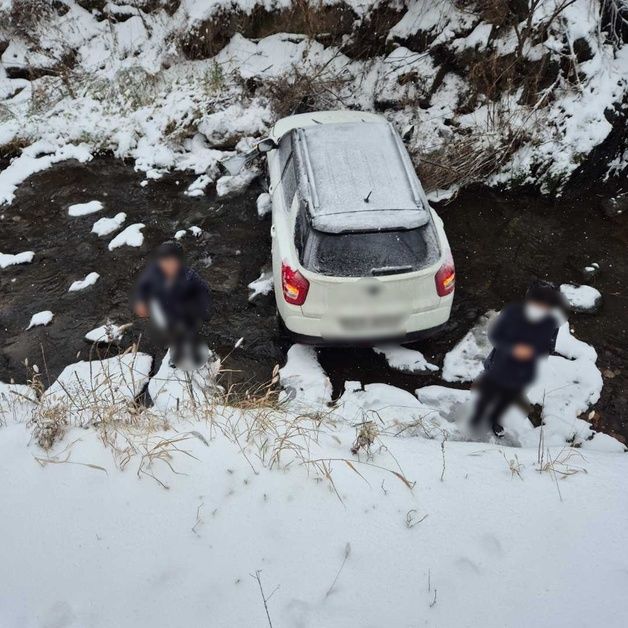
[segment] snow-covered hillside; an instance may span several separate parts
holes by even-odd
[[[328,410],[307,413],[279,410],[270,402],[239,410],[215,405],[204,420],[188,406],[186,419],[145,414],[118,421],[113,413],[97,418],[93,429],[70,428],[47,452],[40,449],[19,416],[0,429],[3,513],[0,523],[0,560],[5,568],[0,589],[0,625],[8,627],[29,626],[164,628],[176,625],[229,627],[272,626],[343,628],[438,626],[623,626],[628,564],[625,551],[628,510],[628,459],[625,455],[563,448],[515,449],[494,444],[394,436],[376,420],[371,430],[355,429]],[[357,456],[349,451],[360,444]]]
[[[52,5],[45,0],[3,0],[0,24],[0,148],[17,159],[0,174],[0,202],[11,202],[17,182],[61,159],[88,159],[95,151],[106,150],[130,159],[151,178],[168,169],[187,169],[203,176],[202,187],[218,178],[217,162],[227,152],[244,149],[265,133],[276,118],[298,110],[347,107],[381,111],[401,130],[429,188],[449,188],[480,180],[511,185],[532,184],[547,192],[559,189],[596,148],[609,143],[602,158],[607,174],[625,169],[624,145],[616,141],[625,120],[628,50],[621,40],[621,16],[610,19],[609,6],[622,8],[621,0],[534,0],[528,9],[500,3],[459,0],[415,0],[407,3],[366,1],[311,3],[199,0],[124,3],[65,0]]]

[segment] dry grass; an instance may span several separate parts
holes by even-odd
[[[92,380],[91,386],[81,380],[63,388],[64,395],[44,397],[35,410],[30,423],[34,439],[48,455],[39,459],[40,464],[74,463],[70,459],[72,443],[59,453],[54,450],[72,427],[95,429],[102,444],[111,452],[114,463],[120,470],[134,467],[139,478],[148,477],[167,490],[170,486],[167,476],[180,474],[177,461],[187,458],[195,459],[192,448],[197,441],[208,447],[215,438],[225,439],[234,445],[255,474],[262,469],[286,469],[292,466],[302,467],[316,479],[328,482],[331,490],[343,501],[333,479],[333,468],[338,462],[365,479],[355,465],[364,465],[388,471],[410,488],[414,486],[406,477],[391,453],[380,443],[378,451],[394,462],[393,468],[347,458],[322,458],[318,455],[321,438],[335,438],[336,420],[333,409],[304,407],[300,413],[294,401],[287,407],[278,389],[278,367],[271,381],[261,386],[231,386],[226,392],[218,387],[210,387],[202,395],[183,399],[170,413],[159,412],[126,395],[117,394],[120,385],[102,366],[100,371],[104,376]],[[358,433],[371,458],[370,448],[379,436],[377,430],[364,426]],[[40,374],[34,374],[30,384],[42,392]],[[132,368],[129,381],[125,381],[130,391],[137,389]],[[198,430],[199,425],[207,427],[206,436]],[[137,352],[137,347],[132,347],[127,353]]]
[[[353,80],[349,73],[332,69],[335,56],[324,64],[312,66],[295,64],[289,71],[278,77],[265,80],[260,89],[260,93],[268,98],[275,114],[279,118],[309,111],[344,108],[348,106],[341,91]]]

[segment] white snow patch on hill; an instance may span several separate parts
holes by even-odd
[[[68,207],[68,215],[72,217],[78,217],[91,214],[102,210],[104,206],[102,202],[97,200],[93,200],[85,203],[75,204]]]
[[[262,271],[259,277],[248,285],[250,292],[248,299],[251,302],[255,300],[258,296],[270,294],[274,290],[273,279],[273,272],[270,270],[262,270]]]
[[[26,251],[20,253],[14,254],[0,253],[0,268],[5,268],[9,266],[21,264],[30,263],[34,256],[34,251]]]
[[[121,228],[122,225],[126,219],[126,213],[120,212],[112,218],[105,217],[101,218],[94,223],[92,229],[92,233],[96,233],[100,237],[111,234]]]
[[[444,358],[443,371],[443,380],[451,382],[474,381],[483,370],[483,362],[491,351],[491,346],[487,336],[488,326],[497,313],[493,311],[489,311],[480,318],[476,324]]]
[[[125,325],[118,325],[111,321],[107,321],[104,325],[95,328],[86,333],[85,338],[87,341],[91,342],[107,344],[116,342],[121,339],[125,331],[129,326],[129,324]]]
[[[127,227],[113,238],[108,245],[110,251],[125,245],[133,247],[140,247],[143,243],[144,237],[141,231],[145,226],[143,223],[135,223]]]
[[[585,285],[563,284],[559,288],[566,299],[571,309],[578,312],[588,312],[595,311],[598,307],[602,297],[601,293],[596,289],[590,286]]]
[[[411,372],[416,372],[428,370],[433,371],[437,371],[439,367],[426,360],[422,353],[416,350],[412,350],[398,345],[383,345],[378,347],[373,348],[375,352],[384,356],[389,366],[402,371]]]
[[[52,312],[48,310],[33,314],[30,320],[27,330],[33,327],[38,326],[46,326],[52,321],[54,316]]]
[[[95,284],[99,278],[100,274],[96,272],[90,272],[84,279],[75,281],[72,283],[69,289],[69,292],[78,291],[85,289],[90,286]]]
[[[17,384],[0,382],[0,427],[10,422],[24,422],[30,419],[37,400],[37,394],[32,386]]]
[[[124,406],[134,400],[148,382],[153,357],[143,353],[128,352],[119,356],[97,361],[81,361],[67,366],[42,396],[42,403],[44,407],[58,406],[67,410],[69,424],[85,425],[100,416],[110,408]]]
[[[201,405],[211,403],[214,396],[219,390],[216,384],[216,377],[220,369],[220,359],[216,356],[211,354],[206,365],[199,369],[187,371],[169,366],[170,350],[164,356],[159,369],[149,382],[148,391],[156,409],[166,414],[176,411],[182,414],[188,412]]]
[[[331,401],[332,391],[332,386],[329,378],[319,363],[315,349],[305,345],[293,344],[288,351],[286,365],[279,370],[280,382],[283,388],[282,398],[289,401],[293,401],[304,404],[324,405]]]

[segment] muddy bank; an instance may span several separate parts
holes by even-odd
[[[273,295],[249,304],[247,284],[257,278],[270,258],[269,218],[259,220],[255,211],[256,187],[236,198],[188,197],[183,193],[192,178],[175,173],[141,187],[143,176],[122,162],[104,156],[84,165],[68,162],[34,176],[19,188],[14,204],[0,210],[0,252],[36,251],[33,263],[0,270],[0,342],[0,380],[26,381],[25,357],[45,370],[44,383],[55,378],[66,364],[89,357],[92,348],[82,337],[109,317],[119,323],[133,321],[128,308],[130,292],[152,246],[195,224],[204,231],[198,239],[189,234],[182,240],[191,262],[211,284],[216,314],[207,329],[208,342],[226,359],[223,383],[254,387],[269,380],[275,364],[283,362],[289,343],[278,335]],[[459,277],[452,319],[444,335],[415,345],[432,361],[441,365],[446,352],[462,337],[481,313],[520,297],[531,278],[538,277],[560,282],[585,282],[601,290],[605,301],[598,315],[572,314],[570,320],[577,336],[596,347],[605,384],[593,421],[595,427],[628,438],[624,368],[628,351],[625,317],[627,300],[621,289],[628,276],[625,254],[628,232],[624,215],[608,216],[603,209],[604,197],[591,194],[554,201],[524,194],[510,196],[483,189],[468,190],[440,211],[454,252]],[[323,350],[318,354],[332,381],[335,393],[339,395],[346,380],[389,383],[411,391],[430,383],[442,383],[437,374],[403,374],[388,368],[383,358],[368,350]],[[90,232],[93,223],[101,216],[111,216],[120,211],[127,213],[126,225],[138,222],[146,223],[144,245],[139,248],[123,247],[110,252],[106,247],[112,236],[100,238]],[[121,343],[124,349],[134,341],[160,361],[164,351],[145,323],[136,321]],[[102,212],[79,218],[69,218],[67,208],[70,204],[98,199],[106,205]],[[56,315],[51,325],[25,331],[32,313],[49,309]],[[102,275],[96,284],[84,291],[68,293],[69,285],[93,270]],[[594,261],[601,265],[598,275],[585,278],[582,269]],[[241,347],[232,350],[239,337],[245,337]]]

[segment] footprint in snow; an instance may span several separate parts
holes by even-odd
[[[473,575],[477,575],[480,573],[480,569],[476,563],[468,558],[462,557],[457,560],[455,564],[462,573]]]
[[[487,553],[491,554],[495,556],[501,556],[503,552],[502,544],[497,537],[491,534],[484,534],[481,539],[481,545]]]

